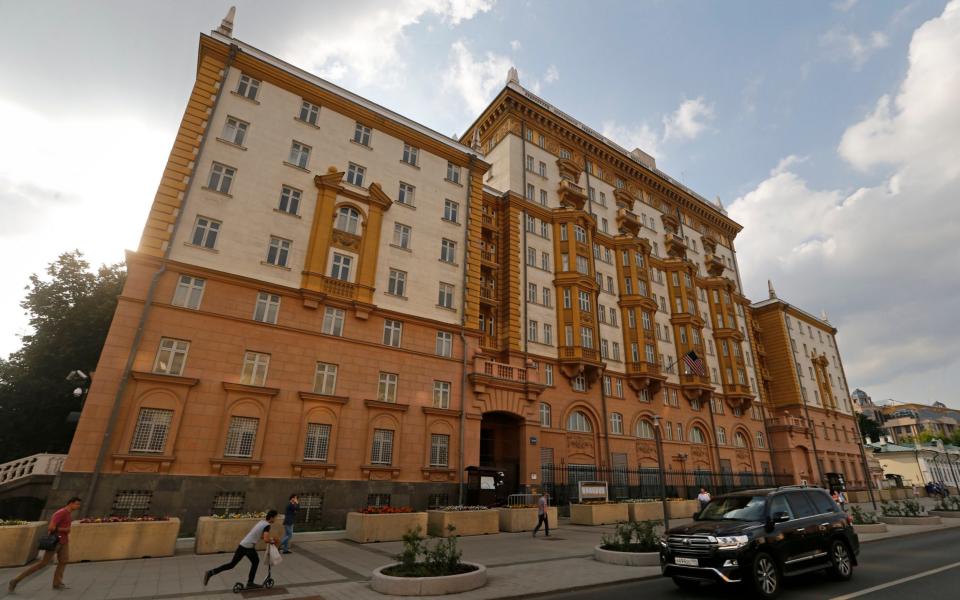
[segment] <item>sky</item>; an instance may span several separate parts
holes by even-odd
[[[510,65],[518,68],[521,84],[627,148],[639,147],[656,157],[659,167],[709,199],[719,197],[743,229],[736,242],[746,295],[755,301],[766,298],[769,278],[782,299],[818,315],[824,310],[835,327],[850,388],[864,388],[873,398],[960,406],[953,378],[960,365],[960,0],[776,2],[717,0],[666,1],[354,0],[347,2],[238,2],[234,36],[451,136],[463,131],[502,87]],[[0,298],[0,357],[16,350],[29,327],[19,303],[29,276],[67,250],[80,249],[93,264],[118,262],[136,245],[193,82],[199,34],[216,28],[232,2],[145,1],[31,2],[0,0]]]

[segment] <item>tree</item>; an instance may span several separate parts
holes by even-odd
[[[867,416],[863,413],[858,413],[857,417],[862,436],[868,437],[873,441],[879,440],[882,435],[882,431],[879,424],[875,421]]]
[[[74,385],[64,380],[72,370],[81,370],[88,374],[95,370],[126,276],[124,264],[104,265],[94,272],[79,250],[62,254],[46,268],[46,279],[33,273],[21,306],[28,316],[33,332],[22,337],[22,347],[5,360],[0,359],[0,435],[0,463],[39,452],[67,452],[76,425],[65,422],[69,413],[79,409],[80,401],[72,395]]]

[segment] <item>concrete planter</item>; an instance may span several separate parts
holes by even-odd
[[[887,525],[884,523],[877,523],[873,524],[853,524],[854,529],[857,534],[879,533],[883,533],[887,532]]]
[[[518,532],[531,531],[536,527],[538,520],[538,508],[503,508],[498,509],[499,515],[499,532]],[[558,512],[557,507],[547,507],[547,517],[549,526],[551,530],[558,527]]]
[[[892,499],[891,490],[889,489],[882,489],[878,491],[880,501],[889,501]]]
[[[463,564],[475,566],[477,569],[468,573],[438,577],[396,577],[385,575],[381,572],[397,563],[374,569],[370,587],[375,591],[386,595],[409,596],[430,596],[460,593],[476,589],[485,585],[487,581],[487,571],[485,566],[474,563],[464,562]]]
[[[35,521],[24,524],[0,526],[0,568],[21,566],[30,562],[37,556],[38,550],[37,546],[41,537],[46,534],[48,523],[44,521]]]
[[[943,518],[960,518],[960,511],[949,511],[935,510],[931,510],[927,512],[932,516]]]
[[[883,523],[894,525],[938,525],[942,523],[939,516],[904,517],[894,516],[879,516],[877,519]]]
[[[625,552],[609,550],[605,550],[599,545],[594,547],[594,559],[604,563],[625,566],[659,566],[659,552]]]
[[[628,517],[630,521],[634,522],[654,520],[659,521],[663,519],[663,509],[661,501],[655,502],[632,502],[626,503],[628,510]]]
[[[700,511],[699,500],[694,499],[692,500],[672,500],[668,501],[668,504],[671,518],[691,518]]]
[[[346,538],[359,543],[365,543],[401,540],[406,533],[419,527],[422,533],[427,532],[427,513],[423,512],[387,514],[365,514],[351,511],[347,516],[346,531]]]
[[[465,536],[492,534],[499,533],[499,511],[495,509],[472,511],[427,511],[427,530],[430,535],[442,537],[448,537],[452,535]],[[452,525],[456,528],[452,533],[448,530],[448,525]]]
[[[69,548],[70,562],[134,559],[173,556],[180,525],[178,517],[163,521],[124,522],[116,523],[72,523],[69,539]]]
[[[614,503],[610,504],[570,504],[570,524],[594,526],[628,521],[629,517],[628,503]]]
[[[219,519],[211,517],[199,517],[195,535],[195,554],[208,554],[224,552],[234,552],[243,538],[261,518],[223,519]],[[274,537],[282,537],[282,525],[278,525],[280,518],[279,514],[270,530]],[[257,544],[256,549],[262,551],[265,547],[265,543],[261,541]]]

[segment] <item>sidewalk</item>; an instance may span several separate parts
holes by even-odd
[[[480,600],[515,597],[659,576],[659,567],[622,567],[597,562],[592,559],[593,546],[599,544],[602,534],[613,532],[613,526],[589,527],[571,525],[562,519],[559,529],[552,530],[550,539],[539,535],[535,539],[528,533],[465,537],[458,540],[464,559],[488,566],[488,584],[484,587],[455,597],[466,600]],[[201,583],[204,571],[230,560],[230,554],[197,556],[185,550],[174,557],[75,564],[68,565],[65,578],[71,589],[57,592],[51,589],[52,566],[20,585],[13,595],[7,593],[6,584],[20,569],[0,569],[0,598],[81,600],[94,599],[127,600],[153,598],[176,600],[190,598],[236,600],[241,597],[229,591],[234,582],[245,580],[248,562],[244,561],[235,570],[213,577],[205,589]],[[286,594],[251,593],[248,597],[319,598],[326,600],[382,600],[392,598],[372,591],[367,582],[373,569],[391,562],[402,547],[400,541],[360,545],[346,540],[326,540],[297,543],[295,537],[294,550],[273,572],[277,587],[286,589]],[[951,527],[960,527],[960,519],[944,519],[941,526],[889,526],[886,534],[862,534],[861,541],[866,542]],[[258,582],[266,575],[266,568],[261,564]]]

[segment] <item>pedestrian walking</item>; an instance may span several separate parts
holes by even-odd
[[[285,513],[283,524],[284,530],[284,535],[280,543],[280,549],[283,554],[290,554],[289,544],[293,536],[294,524],[296,519],[296,515],[299,509],[299,500],[297,494],[292,494],[289,498]]]
[[[31,565],[8,583],[8,590],[12,593],[21,581],[50,564],[55,555],[57,559],[57,564],[53,577],[53,589],[60,590],[69,588],[63,581],[63,575],[69,559],[68,543],[72,520],[72,513],[81,506],[81,498],[72,496],[65,506],[55,512],[51,518],[48,527],[48,534],[57,534],[58,542],[54,549],[45,550],[42,558]]]
[[[701,511],[708,505],[711,500],[711,496],[707,490],[703,487],[701,487],[699,492],[697,498],[699,505]]]
[[[538,522],[532,534],[534,538],[542,525],[543,525],[545,530],[545,536],[549,538],[549,526],[547,509],[548,505],[547,495],[545,492],[538,500]]]
[[[259,558],[255,547],[260,540],[272,544],[276,543],[276,538],[271,538],[268,534],[278,512],[274,510],[269,510],[263,520],[257,522],[240,542],[230,562],[208,571],[204,574],[203,583],[205,587],[212,576],[221,572],[234,569],[245,556],[251,564],[245,589],[253,589],[263,587],[256,584],[254,580],[259,564]]]
[[[839,503],[841,510],[845,511],[845,506],[847,499],[844,490],[838,490],[837,493]]]
[[[916,500],[920,498],[919,488],[918,484],[914,482],[912,485],[913,491],[913,496]]]

